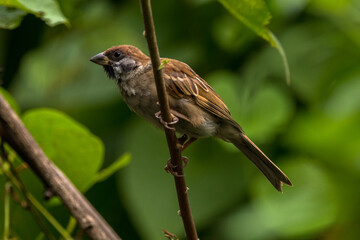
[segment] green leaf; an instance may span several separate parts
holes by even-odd
[[[7,29],[13,29],[19,26],[24,15],[25,16],[27,14],[26,12],[20,9],[13,8],[9,8],[4,6],[0,6],[0,28]]]
[[[21,0],[0,0],[0,5],[4,5],[2,6],[17,8],[23,10],[27,12],[31,11],[21,3]]]
[[[121,156],[114,162],[108,167],[99,172],[94,176],[92,184],[103,181],[110,177],[110,176],[114,174],[120,169],[126,166],[130,163],[131,157],[132,156],[128,153],[125,154]]]
[[[161,64],[158,69],[158,70],[162,70],[160,69],[164,68],[165,65],[169,62],[171,61],[169,59],[165,59],[163,60],[162,60]]]
[[[282,58],[285,70],[286,82],[290,85],[290,73],[286,56],[284,51],[281,45],[277,39],[271,31],[265,26],[269,24],[271,18],[271,14],[267,8],[266,3],[262,0],[219,0],[220,3],[233,15],[258,35],[270,43],[273,47],[277,49]]]
[[[285,73],[286,82],[289,86],[291,82],[290,74],[290,71],[288,61],[284,50],[281,44],[273,33],[269,30],[269,33],[272,39],[272,40],[275,44],[274,46],[278,51],[282,59],[283,64],[285,72]]]
[[[257,34],[266,40],[271,43],[272,46],[276,46],[272,39],[267,28],[265,26],[270,22],[271,16],[270,12],[269,12],[265,3],[263,0],[219,0],[219,2],[223,4],[225,8],[237,18],[251,29]]]
[[[291,98],[290,99],[284,90],[273,85],[267,84],[266,85],[253,93],[251,100],[247,99],[246,103],[246,108],[243,112],[243,116],[240,123],[247,133],[259,144],[267,141],[271,142],[275,138],[278,133],[280,128],[290,121],[294,110],[294,104]]]
[[[37,109],[28,111],[24,114],[23,121],[25,125],[35,139],[39,144],[46,154],[70,179],[80,191],[86,191],[92,182],[91,180],[97,172],[102,164],[104,155],[104,146],[100,139],[92,134],[89,130],[63,113],[59,111],[51,109]]]
[[[328,165],[333,165],[337,170],[342,169],[350,172],[355,175],[359,175],[360,171],[358,159],[360,155],[360,151],[358,146],[360,146],[360,130],[358,127],[360,119],[357,112],[353,115],[342,118],[338,116],[331,116],[320,111],[316,111],[309,113],[299,113],[287,131],[284,141],[288,146],[296,151],[300,151],[311,156],[315,156],[324,161]],[[338,115],[342,112],[337,112]]]
[[[0,0],[0,5],[16,8],[35,15],[36,16],[41,18],[48,25],[52,27],[60,24],[64,24],[69,26],[69,22],[67,18],[63,14],[61,11],[57,1],[53,0],[34,0],[30,1],[26,0]]]

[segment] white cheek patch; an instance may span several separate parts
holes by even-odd
[[[113,66],[114,71],[115,75],[116,80],[117,79],[120,79],[121,75],[122,77],[123,70],[120,63],[115,63]]]

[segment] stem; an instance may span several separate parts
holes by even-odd
[[[71,216],[70,215],[69,221],[67,225],[66,230],[69,234],[73,234],[71,233],[73,232],[75,228],[77,223],[75,218]]]
[[[55,240],[56,239],[46,227],[45,225],[36,211],[35,212],[34,206],[31,201],[28,197],[27,190],[20,184],[18,179],[14,176],[12,172],[11,165],[5,158],[5,162],[0,156],[1,168],[4,174],[9,180],[18,190],[22,192],[23,196],[24,196],[27,207],[27,208],[32,215],[34,219],[37,223],[39,227],[46,237],[51,240]]]
[[[60,234],[64,239],[69,240],[73,239],[71,236],[61,225],[42,205],[42,204],[38,202],[34,196],[29,193],[27,193],[27,197],[32,204],[48,221]]]
[[[68,240],[72,239],[71,235],[67,232],[55,218],[48,212],[46,208],[44,208],[42,204],[39,202],[37,200],[31,193],[27,191],[24,184],[18,175],[14,167],[11,162],[7,161],[7,162],[10,166],[10,174],[12,174],[12,179],[13,177],[14,184],[23,194],[25,198],[31,207],[31,208],[35,207],[47,220],[60,234],[64,239]]]
[[[3,238],[4,240],[8,240],[9,235],[10,221],[10,198],[11,184],[8,180],[5,184],[4,195],[4,231]]]
[[[45,236],[44,236],[43,232],[40,232],[36,238],[34,239],[37,240],[43,240]]]
[[[171,161],[172,165],[177,167],[173,170],[179,175],[174,177],[175,183],[180,210],[180,215],[182,218],[187,238],[190,240],[197,240],[198,238],[194,221],[192,216],[188,196],[188,192],[185,180],[183,169],[181,151],[177,145],[178,141],[176,137],[175,130],[173,129],[164,128],[169,150],[170,151]],[[153,20],[150,0],[140,0],[145,30],[145,34],[147,41],[153,69],[159,103],[160,105],[161,115],[166,122],[172,122],[172,118],[170,112],[169,102],[165,90],[165,86],[160,65],[160,58],[156,38]]]

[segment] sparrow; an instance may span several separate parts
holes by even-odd
[[[228,108],[218,94],[212,89],[208,83],[197,74],[185,63],[173,59],[161,58],[167,63],[163,66],[162,70],[171,113],[177,120],[175,125],[176,132],[183,134],[191,138],[183,145],[183,150],[196,139],[206,137],[214,137],[219,138],[234,145],[248,158],[249,158],[279,192],[282,192],[282,187],[283,183],[293,186],[291,181],[245,134],[242,128],[232,117]],[[115,80],[120,91],[123,99],[127,104],[130,109],[141,117],[158,127],[163,128],[163,124],[159,120],[159,106],[155,82],[152,69],[152,63],[149,57],[136,47],[129,45],[122,45],[112,47],[92,57],[90,61],[102,66],[109,78]]]

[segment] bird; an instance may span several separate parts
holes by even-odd
[[[265,176],[276,189],[281,193],[283,183],[292,186],[290,179],[267,156],[250,140],[241,127],[232,117],[228,108],[224,102],[209,84],[185,63],[174,59],[165,58],[161,58],[164,64],[162,70],[167,95],[171,114],[176,121],[174,125],[177,133],[182,134],[190,139],[183,146],[184,149],[198,138],[211,137],[219,138],[236,146],[245,156],[251,160],[254,164]],[[92,57],[90,61],[102,66],[109,78],[115,80],[123,99],[131,110],[147,121],[158,127],[163,128],[163,121],[159,121],[159,114],[160,108],[158,100],[155,81],[152,69],[153,66],[150,58],[135,46],[129,45],[114,46]]]

